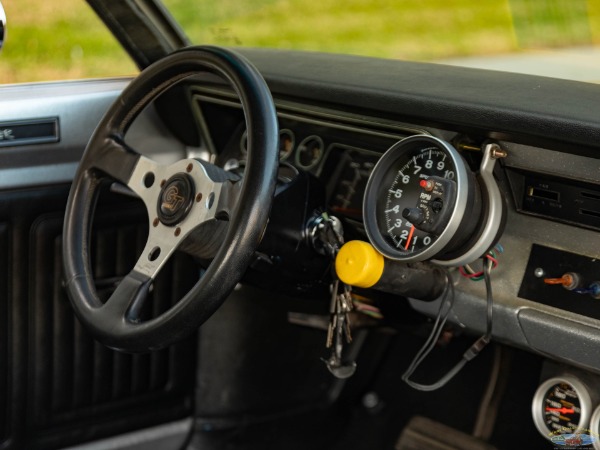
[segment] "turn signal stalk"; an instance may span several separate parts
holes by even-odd
[[[440,269],[424,263],[402,263],[391,260],[385,258],[368,243],[361,241],[350,241],[342,246],[337,255],[335,263],[337,275],[342,282],[354,286],[364,288],[371,288],[390,293],[421,300],[434,300],[442,295],[447,282],[444,272]]]

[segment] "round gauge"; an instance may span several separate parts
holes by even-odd
[[[548,439],[554,442],[562,439],[566,436],[579,433],[587,427],[590,419],[591,409],[591,397],[585,385],[575,377],[569,376],[563,376],[555,378],[551,378],[540,385],[534,396],[532,404],[532,413],[535,425],[539,432]]]
[[[324,144],[322,139],[318,136],[313,135],[306,138],[299,144],[296,154],[296,165],[306,170],[314,168],[320,161],[324,153]]]
[[[294,134],[291,130],[287,129],[282,129],[279,133],[279,161],[285,161],[292,153],[294,148],[295,142],[295,138]]]
[[[287,129],[282,129],[279,133],[279,160],[282,161],[286,160],[291,154],[293,151],[295,143],[295,138],[294,134],[291,130]],[[244,131],[240,140],[240,150],[243,156],[247,155],[248,145],[248,138],[247,131]]]
[[[596,450],[600,450],[600,405],[594,411],[591,417],[590,421],[589,430],[589,435],[593,438],[593,448]]]
[[[428,135],[415,135],[398,142],[385,153],[374,168],[367,184],[363,205],[366,232],[373,246],[386,257],[397,260],[410,261],[419,261],[433,258],[449,260],[456,256],[456,252],[469,242],[482,222],[481,192],[477,180],[460,155],[449,143]]]

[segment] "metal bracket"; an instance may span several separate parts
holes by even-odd
[[[496,237],[502,222],[504,204],[496,180],[494,179],[493,172],[497,159],[506,157],[507,153],[494,143],[490,143],[485,146],[483,159],[480,168],[480,177],[487,193],[488,213],[487,221],[481,235],[475,244],[466,252],[462,255],[452,260],[444,261],[434,261],[435,263],[445,266],[460,266],[471,263],[479,258],[490,249]]]

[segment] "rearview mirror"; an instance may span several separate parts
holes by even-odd
[[[6,16],[2,5],[0,1],[0,50],[1,50],[4,44],[5,37],[6,33]]]

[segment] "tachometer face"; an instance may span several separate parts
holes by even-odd
[[[371,242],[379,252],[391,259],[413,261],[429,259],[441,253],[458,232],[468,204],[473,205],[474,176],[469,176],[464,162],[459,154],[450,144],[430,136],[418,135],[404,139],[390,148],[379,161],[372,173],[368,183],[363,204],[363,212],[367,234]],[[472,231],[479,214],[478,210],[470,225],[461,227],[460,234],[467,234]]]
[[[561,377],[547,380],[537,390],[533,400],[532,409],[533,418],[538,431],[547,438],[552,440],[556,435],[571,434],[588,426],[590,417],[591,401],[589,393],[581,381],[573,377]]]
[[[413,254],[421,251],[436,241],[438,237],[434,234],[417,229],[411,221],[433,221],[433,216],[440,213],[445,201],[442,194],[437,192],[434,187],[431,191],[425,190],[420,184],[428,182],[430,176],[440,177],[454,181],[456,168],[446,152],[433,146],[422,148],[416,148],[399,159],[388,173],[382,183],[380,199],[384,204],[377,208],[378,222],[384,225],[384,234],[386,241],[395,248],[408,253]],[[432,197],[431,207],[420,208],[417,206],[422,198]],[[410,215],[406,214],[404,210],[414,208]]]

